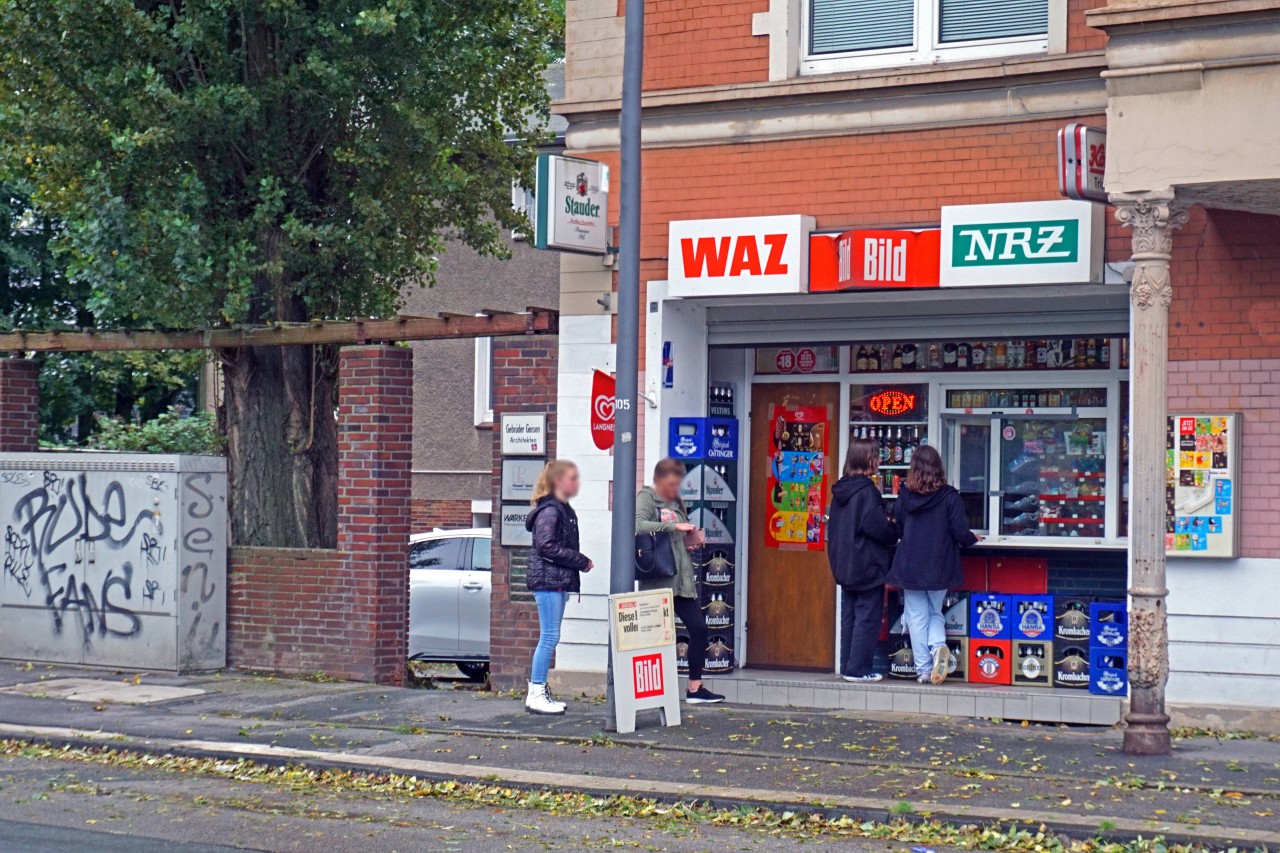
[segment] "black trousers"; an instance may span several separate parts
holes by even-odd
[[[884,585],[864,590],[853,590],[841,586],[841,674],[852,676],[862,676],[873,673],[874,654],[879,638],[882,625],[884,601]]]
[[[689,638],[688,655],[688,677],[690,681],[698,681],[702,678],[707,646],[707,635],[705,618],[698,599],[675,596],[674,601],[674,609],[677,616],[686,628]]]

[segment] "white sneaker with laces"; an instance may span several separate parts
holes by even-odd
[[[525,705],[526,709],[531,713],[542,715],[561,715],[565,713],[566,706],[555,702],[549,697],[546,685],[529,682]]]

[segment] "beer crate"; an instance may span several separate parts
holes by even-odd
[[[944,600],[943,612],[947,637],[969,637],[968,593],[954,592],[948,594]],[[900,590],[893,590],[888,593],[887,617],[889,637],[906,635],[908,632],[904,617],[904,592]]]
[[[729,588],[734,586],[736,578],[733,550],[719,547],[704,547],[695,554],[695,567],[699,570],[701,583],[704,587]]]
[[[1055,642],[1053,646],[1054,654],[1053,677],[1054,688],[1088,689],[1090,682],[1090,660],[1088,647],[1084,644]]]
[[[951,654],[951,661],[948,671],[947,681],[966,682],[969,669],[969,663],[968,656],[970,644],[970,640],[966,638],[948,636],[946,642]]]
[[[701,597],[701,605],[707,631],[711,634],[731,635],[734,624],[734,588],[719,588],[703,587]]]
[[[724,462],[736,461],[738,457],[738,420],[731,418],[696,418],[671,418],[669,425],[668,455],[676,459]]]
[[[676,649],[676,656],[677,670],[679,674],[688,674],[688,666],[689,637],[677,622]]]
[[[1090,653],[1090,662],[1088,688],[1092,694],[1108,696],[1123,696],[1127,694],[1129,683],[1127,668],[1127,652],[1123,650],[1093,648]]]
[[[1047,642],[1054,635],[1054,600],[1052,596],[1044,595],[1026,596],[1017,594],[1013,598],[1012,639],[1017,640]]]
[[[735,661],[731,644],[733,639],[730,634],[725,633],[709,632],[708,645],[705,651],[705,658],[704,669],[705,673],[720,674],[732,671],[735,667]]]
[[[1053,646],[1051,642],[1028,641],[1015,639],[1013,643],[1013,665],[1011,683],[1015,686],[1041,687],[1048,688],[1053,687],[1052,677],[1053,673]]]
[[[1127,648],[1129,635],[1127,605],[1123,602],[1097,602],[1090,605],[1090,645],[1092,649],[1106,649],[1123,651]]]
[[[1010,596],[990,593],[972,593],[969,598],[970,638],[978,641],[997,640],[1007,641],[1011,639],[1011,620],[1012,600]]]
[[[970,651],[968,663],[968,682],[978,684],[1010,685],[1012,676],[1012,652],[1010,640],[998,640],[983,638],[971,638],[969,644]]]
[[[1070,645],[1075,644],[1086,646],[1090,643],[1090,608],[1096,599],[1090,596],[1057,595],[1054,600],[1054,641]]]
[[[888,678],[902,680],[915,680],[917,676],[911,644],[908,638],[902,636],[891,639],[882,645],[889,660]]]

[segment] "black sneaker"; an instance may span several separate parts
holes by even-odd
[[[686,692],[686,702],[689,704],[711,704],[720,703],[725,700],[725,696],[709,691],[705,686],[701,686],[696,692]]]

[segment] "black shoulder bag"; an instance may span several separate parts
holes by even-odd
[[[671,540],[671,533],[664,531],[649,533],[637,533],[635,537],[636,556],[635,561],[635,571],[636,579],[642,581],[657,580],[675,577],[677,573],[677,568]],[[660,519],[661,511],[659,507],[658,514]]]

